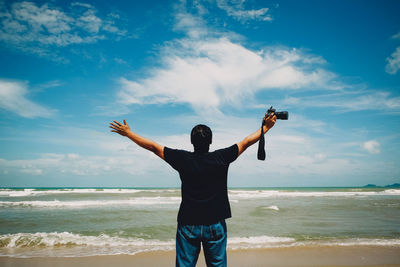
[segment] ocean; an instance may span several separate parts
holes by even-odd
[[[137,252],[175,250],[176,218],[180,202],[180,189],[131,188],[3,188],[0,191],[0,256],[21,257],[75,257],[97,255],[136,254]],[[400,190],[384,188],[233,188],[228,190],[232,211],[232,218],[227,219],[228,233],[228,249],[237,249],[321,246],[383,246],[400,247]]]

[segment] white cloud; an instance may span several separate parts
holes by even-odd
[[[264,21],[272,21],[272,15],[268,14],[269,8],[251,9],[246,9],[244,5],[246,1],[244,0],[217,0],[217,6],[226,12],[228,16],[230,16],[239,21],[244,22],[251,20]]]
[[[24,169],[24,167],[19,170],[23,173],[24,173],[32,175],[42,175],[43,173],[43,169],[38,169],[30,167],[25,167]]]
[[[397,47],[395,51],[391,54],[391,56],[386,58],[387,63],[385,67],[386,72],[393,75],[397,73],[400,68],[400,47]],[[400,32],[392,36],[392,39],[400,39]]]
[[[308,97],[286,97],[283,102],[286,106],[296,106],[301,105],[305,107],[334,108],[340,112],[344,112],[366,110],[376,110],[380,112],[395,113],[400,113],[400,97],[394,96],[389,92],[381,91],[363,90],[352,91],[348,90],[346,91],[339,91],[334,93],[320,94]]]
[[[147,74],[138,79],[132,79],[123,76],[118,80],[121,88],[118,94],[119,102],[126,104],[158,104],[175,103],[188,104],[197,112],[218,113],[224,105],[239,106],[243,103],[248,103],[256,93],[265,90],[297,90],[301,89],[312,90],[336,90],[343,87],[339,83],[335,83],[336,75],[320,67],[325,62],[323,58],[309,54],[294,48],[279,47],[273,46],[258,50],[248,48],[240,42],[238,36],[229,32],[220,32],[211,27],[207,27],[206,23],[201,17],[190,14],[182,6],[178,5],[174,29],[185,32],[187,37],[168,42],[161,48],[159,66],[147,70]]]
[[[374,140],[370,140],[370,141],[365,142],[362,144],[362,148],[368,151],[369,153],[374,154],[379,154],[381,152],[380,149],[380,143],[378,141]]]
[[[274,47],[270,47],[260,51],[251,50],[238,43],[233,42],[227,38],[196,39],[186,38],[175,42],[165,47],[162,56],[162,67],[151,69],[147,78],[131,80],[122,77],[119,81],[122,88],[118,94],[120,102],[127,104],[182,103],[191,105],[196,111],[201,112],[208,110],[216,111],[225,104],[232,105],[240,104],[247,100],[259,91],[279,88],[295,90],[306,87],[311,88],[321,87],[327,89],[335,89],[331,82],[335,78],[334,74],[314,65],[323,62],[320,58],[305,54],[298,50]]]
[[[189,37],[194,38],[199,38],[206,35],[206,34],[210,34],[210,33],[206,26],[204,21],[199,17],[194,16],[185,12],[178,12],[175,16],[175,21],[174,30],[181,31],[185,32]]]
[[[106,39],[108,35],[119,36],[125,35],[126,31],[118,28],[115,24],[114,18],[109,17],[105,19],[97,16],[97,10],[92,6],[88,4],[78,3],[72,3],[69,10],[64,10],[50,4],[45,4],[41,5],[33,2],[16,2],[0,6],[0,40],[8,44],[17,49],[30,52],[42,56],[48,56],[51,54],[50,47],[66,47],[75,44],[95,43],[99,40]]]
[[[46,89],[51,88],[62,86],[64,83],[62,81],[58,80],[51,80],[37,85],[34,87],[34,91],[42,91]]]
[[[17,115],[28,118],[41,117],[49,117],[53,115],[56,111],[44,107],[32,101],[27,98],[28,93],[27,84],[22,82],[2,80],[0,80],[0,108],[17,114]]]
[[[57,127],[50,132],[43,132],[34,134],[36,142],[42,143],[68,146],[70,151],[74,151],[78,148],[86,152],[81,153],[76,152],[70,153],[42,153],[35,157],[30,159],[0,159],[0,172],[7,173],[7,175],[15,175],[28,177],[37,176],[41,176],[52,179],[65,175],[68,177],[89,177],[100,176],[112,178],[118,176],[120,181],[125,176],[124,183],[129,183],[130,179],[135,178],[145,184],[149,176],[162,177],[172,172],[172,168],[170,168],[154,154],[141,148],[128,139],[115,134],[109,134],[107,128],[102,132],[98,132],[91,129],[69,127],[67,128],[59,128]],[[158,139],[167,141],[167,144],[175,145],[177,144],[168,140],[179,140],[173,136],[165,138],[158,138]],[[172,181],[178,182],[178,177]],[[89,156],[87,150],[91,152]]]
[[[397,47],[395,51],[392,53],[390,57],[386,58],[387,63],[388,62],[385,69],[387,73],[392,74],[392,75],[397,73],[400,68],[400,47]]]
[[[0,170],[7,171],[10,173],[22,173],[31,176],[46,175],[48,178],[55,174],[58,176],[61,174],[82,176],[115,175],[119,174],[144,176],[164,169],[160,166],[164,163],[149,152],[142,150],[138,148],[131,149],[124,151],[119,151],[120,155],[115,154],[111,156],[99,156],[83,155],[75,153],[73,154],[63,154],[49,153],[41,154],[38,158],[28,159],[18,159],[14,160],[0,159]]]
[[[400,32],[392,36],[392,39],[400,39]]]
[[[119,64],[124,65],[128,64],[128,62],[120,58],[116,57],[115,56],[114,61]]]

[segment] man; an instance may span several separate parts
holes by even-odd
[[[209,153],[209,147],[212,142],[212,133],[210,128],[205,125],[198,125],[193,128],[191,134],[191,142],[194,147],[194,152],[173,149],[166,147],[132,132],[124,119],[123,124],[116,121],[110,124],[111,131],[127,137],[140,146],[154,153],[168,163],[179,172],[181,183],[181,191],[182,199],[178,215],[178,224],[176,238],[176,266],[195,266],[202,243],[207,266],[227,266],[226,254],[227,234],[225,219],[232,217],[228,198],[227,181],[228,166],[250,146],[258,141],[261,133],[260,128],[240,142],[227,148],[217,150]],[[273,127],[276,121],[276,117],[273,113],[264,116],[263,134]]]

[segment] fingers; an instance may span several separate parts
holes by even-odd
[[[264,125],[265,125],[269,128],[273,127],[276,122],[277,118],[277,116],[273,113],[275,112],[273,112],[269,114],[267,113],[265,114],[264,121]]]
[[[267,113],[265,113],[264,120],[271,120],[274,116],[276,121],[276,114],[275,116],[274,112],[273,112],[269,114]]]
[[[116,130],[119,130],[119,128],[115,126],[111,126],[113,125],[109,126],[109,128]]]
[[[111,128],[115,130],[120,130],[120,127],[112,123],[111,122],[109,128]]]
[[[129,129],[129,126],[127,124],[125,118],[123,121],[124,124],[122,124],[115,120],[114,121],[109,123],[109,128],[111,128],[111,132],[114,132],[119,134],[122,135],[126,136],[126,129]]]
[[[270,112],[269,118],[271,119],[275,116],[276,117],[274,112],[272,112],[271,114]]]
[[[271,115],[268,119],[274,123],[276,122],[277,118],[275,114],[271,114]]]
[[[124,126],[116,121],[113,121],[117,124],[115,124],[111,122],[109,126],[109,128],[114,129],[110,131],[115,132],[116,132],[120,134],[121,134],[121,133],[123,129],[123,127],[121,126]]]

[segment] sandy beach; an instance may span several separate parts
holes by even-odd
[[[250,267],[248,266],[290,267],[298,266],[296,267],[332,266],[400,266],[400,247],[367,246],[356,247],[301,247],[262,249],[240,250],[228,250],[228,266],[236,267],[243,266]],[[57,266],[61,267],[68,266],[86,267],[125,266],[174,266],[175,262],[175,251],[169,251],[167,252],[153,252],[139,253],[135,255],[100,256],[82,257],[74,257],[22,258],[0,257],[0,266],[8,267],[9,266],[33,267],[38,266],[44,267]],[[203,254],[201,254],[197,266],[201,267],[206,266],[204,260]]]

